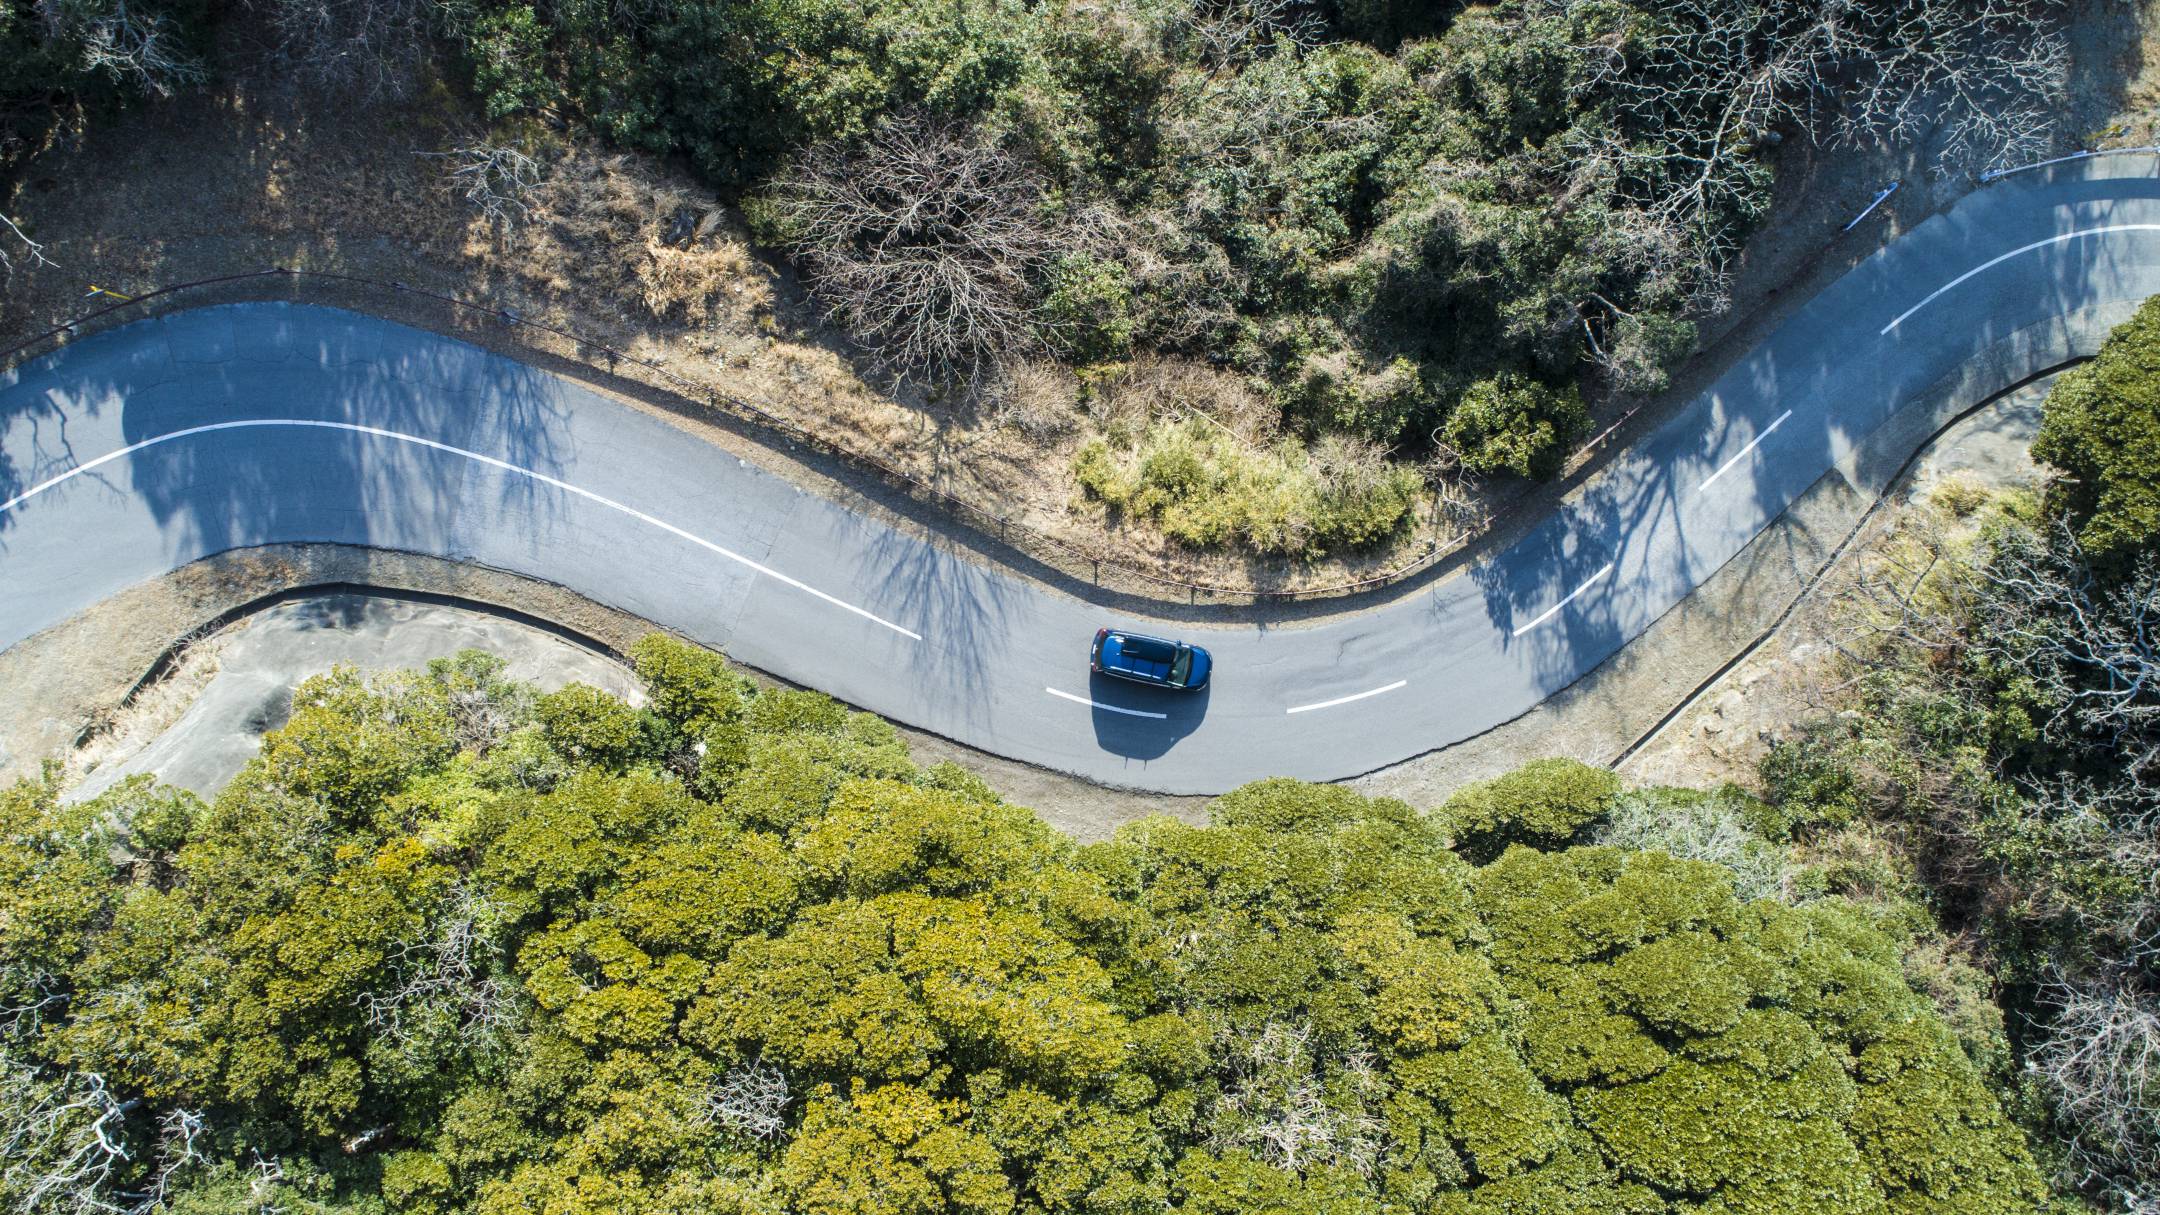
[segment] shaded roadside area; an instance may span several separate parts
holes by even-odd
[[[282,545],[220,554],[125,592],[0,654],[0,684],[15,691],[0,714],[0,781],[34,775],[45,758],[67,758],[84,791],[137,770],[153,770],[205,793],[249,755],[261,732],[277,725],[293,686],[334,661],[407,667],[473,645],[513,659],[512,676],[554,686],[580,679],[614,691],[636,683],[617,656],[653,625],[565,590],[503,572],[410,554],[327,545]],[[1208,798],[1151,795],[1110,789],[902,728],[915,757],[924,765],[949,760],[973,771],[1011,802],[1038,808],[1050,824],[1085,840],[1105,837],[1123,823],[1158,813],[1202,823]],[[201,705],[205,710],[182,734],[167,733]]]

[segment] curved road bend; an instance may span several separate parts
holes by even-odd
[[[1193,636],[1218,654],[1213,688],[1187,697],[1090,678],[1083,652],[1105,611],[924,544],[806,493],[678,430],[540,371],[431,334],[332,309],[262,303],[185,311],[90,338],[0,377],[0,647],[13,644],[125,588],[221,550],[311,540],[401,549],[489,565],[548,580],[670,627],[785,678],[975,747],[1115,784],[1180,793],[1212,793],[1267,774],[1340,779],[1464,739],[1516,716],[1596,667],[1705,579],[1900,405],[2005,335],[2079,309],[2160,292],[2160,187],[2142,158],[2119,157],[1984,188],[1885,248],[1812,300],[1703,394],[1514,546],[1472,569],[1377,609],[1299,627],[1130,625]]]

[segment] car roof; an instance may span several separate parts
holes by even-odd
[[[1179,643],[1160,638],[1113,629],[1108,640],[1116,642],[1119,652],[1155,661],[1168,661],[1178,651]]]

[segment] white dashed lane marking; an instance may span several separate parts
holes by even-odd
[[[1128,716],[1160,720],[1166,720],[1167,714],[1163,713],[1131,709],[1092,701],[1085,697],[1069,693],[1050,687],[1045,687],[1044,691],[1055,697],[1090,707]]]
[[[1788,409],[1766,427],[1738,453],[1729,459],[1698,486],[1697,493],[1706,490],[1729,470],[1755,450],[1769,435],[1780,427],[1793,413]]]
[[[250,419],[190,427],[132,444],[57,475],[0,504],[0,515],[75,477],[143,449],[207,433],[252,428],[284,427],[332,430],[394,440],[461,457],[543,483],[621,513],[687,541],[763,575],[918,642],[922,635],[831,595],[761,563],[617,501],[543,473],[476,452],[410,434],[359,424],[314,419]]]
[[[1294,714],[1329,708],[1379,695],[1405,687],[1408,680],[1399,680],[1386,686],[1317,703],[1288,708],[1284,711],[1288,714]]]
[[[1547,609],[1537,617],[1513,630],[1513,636],[1518,636],[1544,623],[1573,601],[1607,576],[1613,569],[1612,563],[1608,562],[1568,595]]]

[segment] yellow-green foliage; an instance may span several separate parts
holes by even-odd
[[[2062,374],[2045,402],[2042,428],[2033,442],[2032,455],[2069,475],[2050,489],[2054,503],[2070,517],[2084,546],[2094,557],[2127,566],[2160,539],[2160,299],[2148,300],[2131,320],[2116,328],[2091,362]]]
[[[1548,758],[1530,762],[1518,770],[1492,780],[1466,786],[1452,795],[1440,812],[1458,834],[1459,840],[1477,855],[1490,855],[1509,843],[1520,842],[1542,847],[1567,843],[1610,810],[1621,788],[1615,774],[1570,759]]]
[[[1131,445],[1117,449],[1104,439],[1091,442],[1077,454],[1073,471],[1085,493],[1116,511],[1149,521],[1173,539],[1197,549],[1241,545],[1262,553],[1310,556],[1370,546],[1396,533],[1409,519],[1424,491],[1417,473],[1339,439],[1324,440],[1316,450],[1288,441],[1265,447],[1253,446],[1204,418],[1159,421]]]
[[[26,784],[0,796],[0,999],[35,1012],[0,1027],[11,1083],[79,1087],[94,1073],[135,1111],[108,1128],[132,1150],[101,1193],[139,1192],[156,1163],[160,1116],[203,1110],[213,1131],[171,1179],[182,1210],[236,1210],[262,1199],[322,1212],[816,1215],[1183,1215],[1602,1212],[1618,1215],[2028,1212],[2043,1193],[2024,1146],[1935,1012],[1900,979],[1897,946],[1835,900],[1800,908],[1737,898],[1729,868],[1612,848],[1510,849],[1481,868],[1451,850],[1444,821],[1339,788],[1265,781],[1220,798],[1209,827],[1152,818],[1083,848],[952,768],[917,769],[888,726],[806,693],[756,691],[679,642],[640,645],[653,708],[634,711],[585,690],[538,699],[464,667],[377,681],[345,673],[208,809],[135,783],[82,808]],[[1564,841],[1612,800],[1609,779],[1576,765],[1545,765],[1482,787],[1450,812],[1492,835]],[[453,747],[452,685],[504,708],[496,737]],[[713,783],[695,742],[731,731],[740,755]],[[128,858],[114,820],[128,815],[149,827]]]

